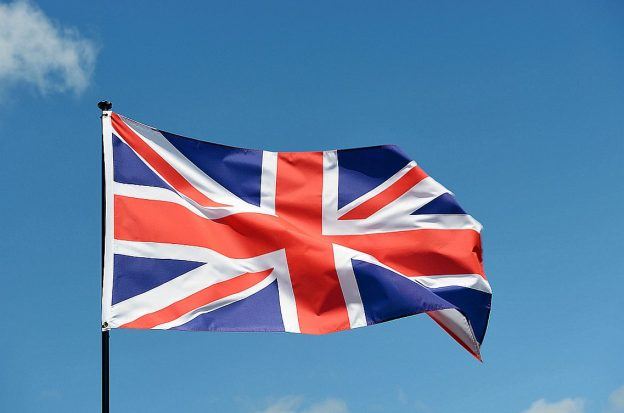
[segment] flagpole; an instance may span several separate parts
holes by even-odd
[[[102,405],[102,413],[109,413],[109,329],[101,330],[101,375],[102,393],[101,397]],[[101,175],[101,253],[102,275],[102,282],[103,284],[104,268],[105,240],[106,220],[105,173],[103,142],[103,135],[102,138],[102,152]],[[112,110],[112,103],[108,101],[100,101],[97,105],[102,112],[102,117],[104,112]]]

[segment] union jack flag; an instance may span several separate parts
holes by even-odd
[[[480,236],[481,225],[461,208],[450,191],[430,177],[394,145],[313,152],[274,152],[230,147],[183,137],[152,128],[107,110],[102,115],[105,165],[106,224],[102,310],[104,329],[121,328],[232,331],[283,331],[297,333],[321,334],[370,325],[424,312],[478,359],[490,312],[491,290],[483,271]]]

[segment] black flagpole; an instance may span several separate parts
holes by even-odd
[[[109,413],[109,331],[107,330],[101,332],[102,346],[102,413]]]
[[[101,331],[101,364],[102,400],[102,413],[109,413],[109,329]],[[105,240],[106,218],[105,176],[104,157],[103,144],[103,138],[102,141],[101,195],[102,199],[101,204],[101,252],[102,274],[102,282],[103,284],[104,268]],[[112,110],[112,103],[108,101],[100,101],[97,105],[102,112]]]

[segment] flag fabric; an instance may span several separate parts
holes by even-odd
[[[106,215],[104,271],[102,308],[104,329],[117,328],[229,331],[281,331],[297,333],[320,334],[366,326],[424,312],[478,359],[490,312],[491,289],[483,271],[480,235],[481,225],[461,208],[452,193],[425,173],[419,166],[394,145],[313,152],[275,152],[231,147],[187,138],[152,128],[107,110],[103,115]]]

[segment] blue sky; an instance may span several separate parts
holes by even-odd
[[[100,387],[100,123],[96,102],[107,97],[120,113],[173,132],[232,145],[277,150],[306,150],[397,143],[434,177],[454,191],[464,207],[484,224],[485,267],[494,291],[492,318],[483,348],[484,364],[478,363],[426,317],[414,317],[350,332],[317,337],[282,334],[249,334],[113,331],[111,335],[111,411],[275,413],[417,412],[422,413],[624,413],[624,318],[622,314],[623,223],[621,219],[624,139],[624,5],[621,1],[393,2],[168,2],[138,1],[121,4],[67,0],[62,2],[0,3],[0,145],[2,298],[0,302],[0,411],[37,412],[98,411]]]

